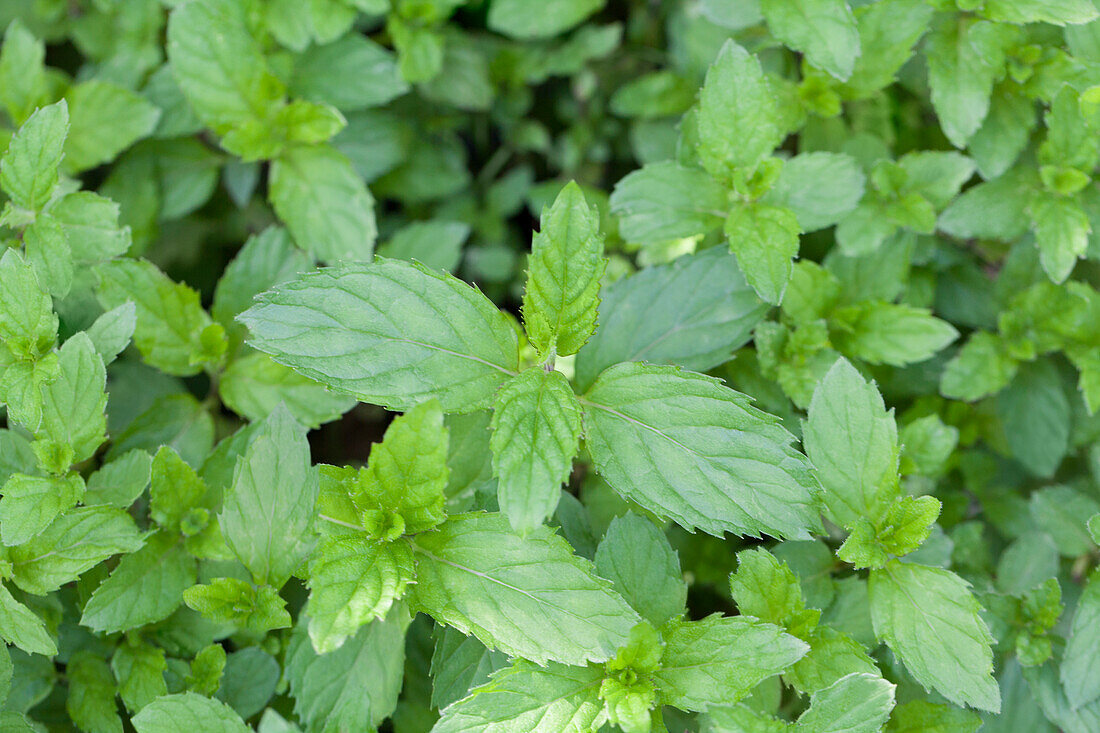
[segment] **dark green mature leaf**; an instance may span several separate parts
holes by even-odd
[[[518,367],[517,333],[500,312],[476,290],[448,275],[436,274],[417,264],[391,260],[381,260],[369,265],[349,265],[313,272],[266,293],[240,318],[252,332],[252,345],[305,375],[363,400],[395,409],[407,409],[428,398],[437,397],[446,412],[463,412],[488,406],[495,391]],[[394,310],[403,313],[402,323],[394,322],[387,314]]]
[[[610,199],[611,210],[620,218],[621,235],[628,241],[645,244],[701,235],[720,227],[728,209],[728,193],[704,171],[670,162],[650,163],[626,176],[616,184]]]
[[[611,581],[617,591],[647,620],[656,628],[683,613],[687,599],[687,586],[682,577],[679,558],[660,529],[650,520],[632,513],[613,519],[595,554],[595,569],[599,575]]]
[[[818,486],[803,456],[791,447],[793,437],[779,424],[777,419],[750,406],[748,398],[708,377],[670,367],[625,363],[606,369],[583,398],[588,446],[597,470],[620,494],[690,530],[697,527],[717,536],[726,531],[753,536],[765,533],[780,537],[805,538],[819,524],[816,497]]]

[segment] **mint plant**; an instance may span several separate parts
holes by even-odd
[[[0,729],[7,731],[310,733],[662,733],[984,731],[1090,732],[1100,728],[1100,492],[1100,322],[1097,166],[1100,13],[1089,0],[789,0],[608,3],[603,0],[81,1],[0,6]]]

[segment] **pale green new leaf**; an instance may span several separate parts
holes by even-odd
[[[43,388],[43,419],[35,438],[51,441],[55,445],[65,446],[72,451],[70,464],[79,463],[92,456],[106,438],[106,374],[103,362],[87,334],[81,332],[69,338],[59,350],[60,375],[54,381]]]
[[[66,296],[71,288],[74,275],[74,265],[72,251],[64,231],[59,223],[48,215],[41,215],[23,231],[24,249],[27,261],[35,271],[42,286],[52,295],[59,298]]]
[[[418,536],[413,545],[418,580],[414,592],[419,607],[440,622],[475,636],[488,646],[541,664],[549,660],[578,665],[610,658],[640,618],[608,584],[594,575],[591,564],[575,555],[564,539],[542,526],[522,536],[513,531],[504,515],[476,513],[456,516],[431,533]]]
[[[13,571],[12,578],[15,584],[29,593],[40,595],[46,594],[75,579],[92,567],[115,554],[136,552],[144,543],[132,518],[125,512],[116,508],[99,506],[78,508],[64,514],[57,519],[44,531],[28,542],[8,550],[7,555]]]
[[[873,520],[882,515],[897,493],[898,454],[899,450],[897,429],[892,410],[887,411],[875,384],[867,382],[848,361],[841,359],[836,362],[816,388],[803,429],[803,442],[823,487],[822,501],[831,519],[842,526],[852,527],[859,519]]]
[[[735,351],[750,339],[753,329],[769,310],[746,282],[734,256],[719,246],[695,255],[685,255],[668,264],[645,269],[616,281],[602,291],[599,328],[577,356],[575,377],[580,389],[587,389],[601,371],[614,364],[626,361],[675,364],[691,370],[703,372],[729,360]]]
[[[609,580],[628,603],[657,629],[667,621],[684,613],[687,600],[687,586],[682,576],[678,555],[672,548],[664,534],[652,521],[631,513],[613,519],[597,549],[594,561],[597,574]]]
[[[933,317],[928,310],[907,305],[879,302],[865,302],[858,305],[836,310],[830,325],[830,335],[836,348],[846,354],[872,364],[884,364],[899,366],[925,361],[955,340],[960,334],[949,322]]]
[[[136,328],[136,305],[132,302],[127,302],[104,313],[96,319],[86,332],[95,350],[100,356],[106,366],[110,364],[126,347],[130,342]]]
[[[31,33],[17,16],[9,25],[0,46],[0,101],[4,106],[10,119],[17,125],[22,124],[45,99],[49,92],[49,84],[45,71],[45,44]]]
[[[1097,18],[1098,11],[1095,5],[1087,0],[986,0],[982,9],[982,15],[991,20],[1020,24],[1035,23],[1048,23],[1056,25],[1073,25],[1087,23]]]
[[[922,0],[881,0],[871,4],[860,5],[854,11],[858,27],[860,52],[852,72],[845,85],[845,90],[856,98],[867,98],[892,83],[898,72],[913,54],[913,47],[928,29],[935,9]]]
[[[714,615],[700,621],[680,623],[664,634],[665,647],[660,670],[651,675],[658,685],[660,702],[686,710],[703,712],[712,707],[732,704],[745,696],[762,681],[785,670],[805,655],[809,647],[803,642],[783,632],[781,627],[746,617],[723,617]]]
[[[4,545],[10,546],[22,544],[41,532],[62,512],[74,507],[83,494],[85,487],[79,475],[60,477],[51,476],[45,477],[15,474],[4,483],[0,500],[0,539]]]
[[[250,571],[256,583],[280,588],[307,556],[313,545],[312,527],[318,492],[318,476],[310,461],[310,449],[303,430],[285,408],[278,408],[271,414],[239,460],[218,519],[227,544]]]
[[[268,70],[260,43],[251,35],[245,4],[235,0],[195,0],[175,8],[169,18],[167,33],[167,51],[173,74],[194,113],[217,134],[224,134],[237,125],[253,120],[264,120],[271,114],[284,95],[283,83]]]
[[[742,551],[737,554],[738,568],[729,576],[731,594],[741,614],[779,625],[797,634],[802,629],[791,629],[794,625],[800,623],[805,607],[799,580],[787,565],[763,548]]]
[[[150,538],[142,549],[133,554],[124,556],[110,576],[97,587],[84,608],[80,623],[99,632],[108,633],[123,631],[163,620],[173,613],[182,603],[184,590],[196,583],[196,562],[184,551],[179,538],[165,533],[159,533]]]
[[[96,268],[101,282],[97,294],[103,308],[112,309],[132,300],[136,307],[137,323],[133,337],[134,343],[148,364],[172,375],[187,376],[201,372],[204,365],[220,358],[224,349],[224,334],[210,347],[205,343],[204,334],[218,335],[215,330],[219,328],[201,306],[198,293],[183,283],[175,283],[154,265],[146,261],[129,259],[109,262]]]
[[[1100,574],[1094,572],[1079,600],[1073,619],[1070,633],[1060,668],[1060,677],[1068,700],[1075,708],[1092,703],[1100,696],[1100,681],[1094,671],[1097,658],[1100,658]]]
[[[440,720],[432,729],[433,733],[564,733],[585,733],[591,729],[603,711],[603,706],[597,695],[603,675],[598,667],[572,667],[554,663],[542,668],[522,659],[511,666],[495,673],[490,682],[473,690],[470,696],[444,709]]]
[[[793,727],[794,733],[878,733],[886,722],[894,705],[895,686],[878,675],[860,673],[844,676],[828,687],[813,693],[809,709],[800,716]]]
[[[783,138],[775,96],[758,60],[732,40],[726,42],[708,71],[700,93],[697,118],[698,136],[697,147],[702,165],[713,175],[723,181],[730,180],[734,169],[742,169],[748,174],[779,145]]]
[[[0,638],[30,654],[39,654],[51,656],[57,653],[57,648],[53,638],[47,630],[43,621],[27,607],[16,600],[4,584],[0,582]]]
[[[295,147],[285,152],[271,165],[268,196],[277,214],[286,225],[297,245],[323,262],[366,261],[371,257],[377,235],[373,197],[347,158],[333,147],[325,145]]]
[[[217,624],[230,624],[253,634],[263,635],[271,630],[290,627],[293,621],[285,606],[285,600],[278,595],[278,590],[269,585],[257,585],[235,578],[215,578],[207,584],[196,585],[184,591],[183,598],[186,605]]]
[[[869,587],[870,608],[875,633],[898,656],[915,679],[927,688],[932,688],[954,703],[999,713],[1001,704],[1000,691],[993,677],[992,637],[980,614],[980,605],[971,593],[968,583],[951,571],[892,560],[884,568],[871,571]]]
[[[558,502],[562,483],[568,479],[579,444],[581,429],[581,408],[568,381],[561,373],[536,367],[527,370],[505,384],[496,395],[491,426],[492,432],[490,443],[493,453],[493,469],[499,481],[498,496],[501,511],[506,514],[515,530],[523,531],[536,527],[552,514]]]
[[[774,417],[751,407],[749,398],[722,385],[717,379],[671,367],[626,363],[604,370],[584,399],[587,445],[597,470],[617,492],[661,516],[671,518],[689,531],[698,528],[718,536],[726,531],[755,537],[761,533],[790,538],[808,538],[811,530],[819,526],[816,493],[819,487],[804,457],[790,446],[793,438]]]
[[[790,209],[758,203],[737,205],[727,218],[724,230],[729,242],[729,248],[736,256],[747,281],[764,301],[778,305],[782,300],[792,273],[792,259],[798,254],[800,226],[795,214]]]
[[[262,420],[280,404],[284,404],[293,416],[306,427],[316,428],[339,417],[355,405],[354,397],[329,391],[324,385],[301,375],[290,368],[274,361],[268,354],[250,353],[232,361],[222,374],[218,387],[219,395],[226,406],[248,420]]]
[[[525,326],[531,344],[543,355],[555,354],[563,356],[575,354],[595,331],[599,300],[600,279],[606,266],[606,260],[603,256],[603,238],[599,230],[599,215],[595,207],[589,205],[578,185],[572,182],[563,188],[550,208],[543,213],[540,230],[534,237],[528,263],[528,271],[522,309]]]
[[[363,625],[371,621],[384,618],[395,601],[405,595],[406,587],[414,578],[413,558],[409,546],[403,542],[382,543],[372,540],[360,533],[331,536],[323,541],[314,552],[309,571],[309,633],[314,649],[322,655],[338,648]]]
[[[0,290],[0,344],[18,358],[33,360],[43,356],[54,344],[57,337],[58,319],[53,310],[51,298],[40,286],[37,277],[16,249],[8,248],[0,259],[0,282],[3,286]],[[38,425],[31,425],[32,430]]]
[[[50,207],[48,217],[59,224],[64,232],[76,264],[96,264],[127,252],[131,244],[131,233],[129,228],[119,224],[120,206],[115,202],[91,191],[78,191],[64,196]]]
[[[792,49],[804,53],[809,62],[842,81],[847,80],[851,75],[860,52],[860,37],[855,18],[846,0],[761,0],[761,10],[772,34]]]
[[[13,137],[0,161],[0,186],[15,205],[32,212],[40,211],[50,199],[59,180],[58,170],[63,156],[64,145],[69,126],[69,116],[67,104],[62,101],[35,111]]]
[[[161,696],[146,706],[131,720],[137,733],[195,733],[199,731],[206,733],[247,733],[251,730],[230,707],[223,702],[205,697],[191,692]]]
[[[728,194],[725,188],[700,169],[683,166],[670,161],[649,164],[629,174],[616,183],[610,198],[611,211],[619,218],[620,233],[628,243],[650,244],[702,235],[720,227],[728,209]]]
[[[466,412],[489,406],[498,387],[518,369],[518,338],[512,325],[483,294],[449,275],[432,272],[414,263],[381,259],[369,265],[349,265],[312,272],[264,294],[241,318],[252,333],[251,345],[303,374],[368,402],[403,411],[431,397],[437,398],[445,412]],[[392,320],[392,313],[402,313],[400,323]]]
[[[895,707],[885,729],[886,733],[974,733],[983,726],[983,720],[977,713],[949,705],[933,703],[918,699]],[[1004,721],[1010,728],[993,728],[998,731],[1009,730],[1018,723],[1025,725],[1034,722],[1026,718],[1010,720],[1003,716],[999,721]],[[1016,697],[1023,707],[1034,711],[1042,716],[1029,695]],[[1022,686],[1023,682],[1017,674],[1016,678]]]

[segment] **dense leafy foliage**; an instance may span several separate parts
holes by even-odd
[[[0,403],[0,731],[399,733],[714,733],[1100,730],[1100,187],[1100,12],[1090,0],[13,0],[0,4]]]

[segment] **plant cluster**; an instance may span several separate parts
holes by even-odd
[[[1090,0],[12,0],[0,6],[0,404],[0,732],[144,733],[655,733],[1096,732],[1100,724],[1100,215],[1100,12]]]

